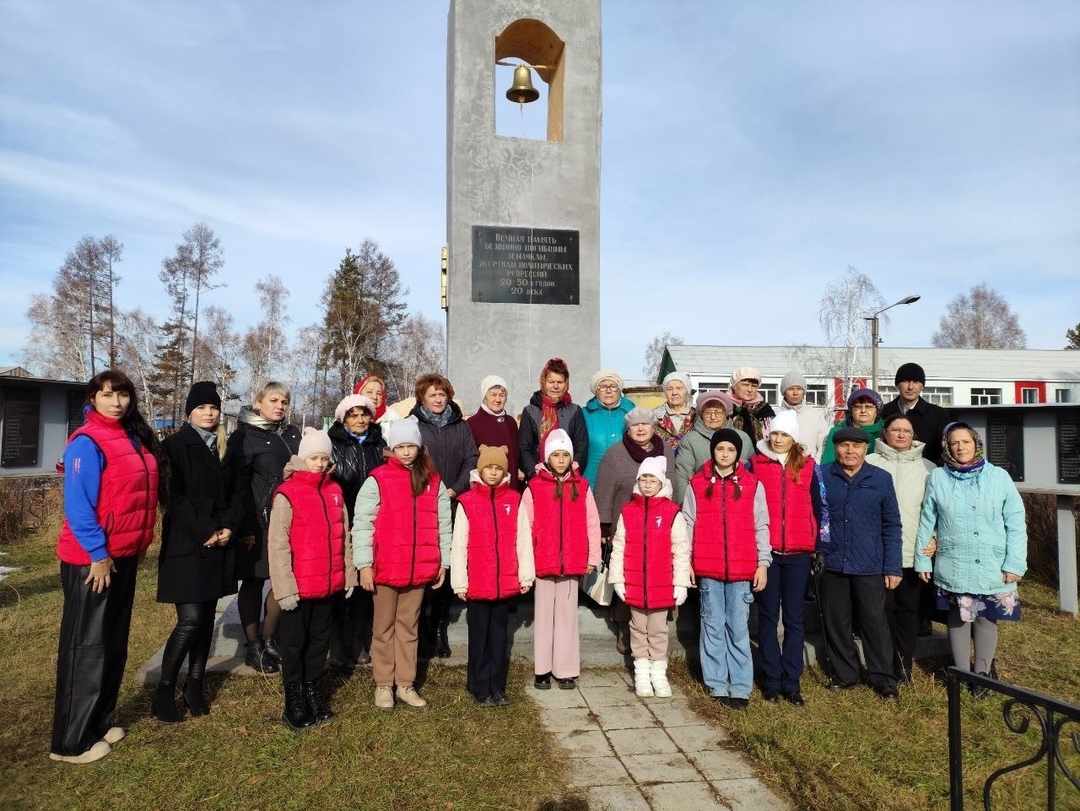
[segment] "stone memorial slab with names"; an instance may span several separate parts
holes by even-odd
[[[472,226],[472,302],[496,303],[576,305],[580,303],[579,284],[579,231],[491,226]]]
[[[1061,412],[1057,415],[1056,436],[1058,475],[1058,481],[1062,484],[1080,484],[1080,414],[1073,412]]]
[[[38,466],[41,394],[40,389],[18,386],[3,389],[4,413],[3,430],[0,436],[0,467],[7,468],[32,467]]]
[[[1024,455],[1024,422],[1022,414],[1001,414],[989,413],[987,417],[987,426],[985,442],[985,454],[988,461],[1006,470],[1014,482],[1023,482],[1025,478]]]

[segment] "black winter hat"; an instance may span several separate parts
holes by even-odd
[[[722,441],[727,441],[734,445],[737,451],[737,455],[741,458],[743,441],[738,432],[732,429],[726,428],[722,428],[715,431],[710,440],[710,459],[715,459],[714,454],[716,446]]]
[[[924,370],[919,364],[913,363],[905,363],[898,368],[895,375],[894,383],[897,387],[902,381],[912,381],[924,384],[926,383],[926,378]]]
[[[201,381],[193,384],[187,396],[185,406],[185,414],[189,415],[196,408],[202,405],[209,404],[213,404],[220,410],[222,401],[217,391],[215,382],[210,381]]]

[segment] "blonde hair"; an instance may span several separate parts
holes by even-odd
[[[262,386],[254,398],[252,403],[253,407],[257,406],[260,401],[270,394],[274,393],[283,395],[286,401],[291,404],[291,392],[289,388],[280,382],[274,381],[269,381]]]

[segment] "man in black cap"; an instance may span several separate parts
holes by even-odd
[[[832,435],[837,460],[822,466],[829,513],[829,536],[819,544],[817,567],[823,566],[821,590],[825,642],[832,675],[830,690],[838,691],[855,687],[861,679],[860,659],[853,638],[853,620],[858,620],[869,684],[882,699],[891,701],[897,698],[893,647],[885,612],[886,590],[895,589],[903,578],[901,520],[892,477],[884,470],[865,463],[868,437],[861,429],[850,425]]]
[[[883,407],[880,418],[886,419],[893,414],[899,413],[907,417],[912,425],[916,439],[926,444],[922,456],[936,465],[941,465],[943,430],[950,420],[946,410],[921,398],[926,379],[925,372],[918,363],[904,363],[897,369],[894,382],[898,390],[898,396]]]

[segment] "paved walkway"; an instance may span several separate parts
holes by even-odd
[[[690,710],[686,699],[673,684],[673,698],[639,698],[633,693],[631,676],[619,670],[583,671],[575,690],[536,691],[530,681],[526,689],[540,706],[545,725],[571,756],[570,782],[588,797],[590,811],[702,811],[709,809],[768,811],[790,808],[756,777],[748,759],[733,748],[724,730],[710,726]]]

